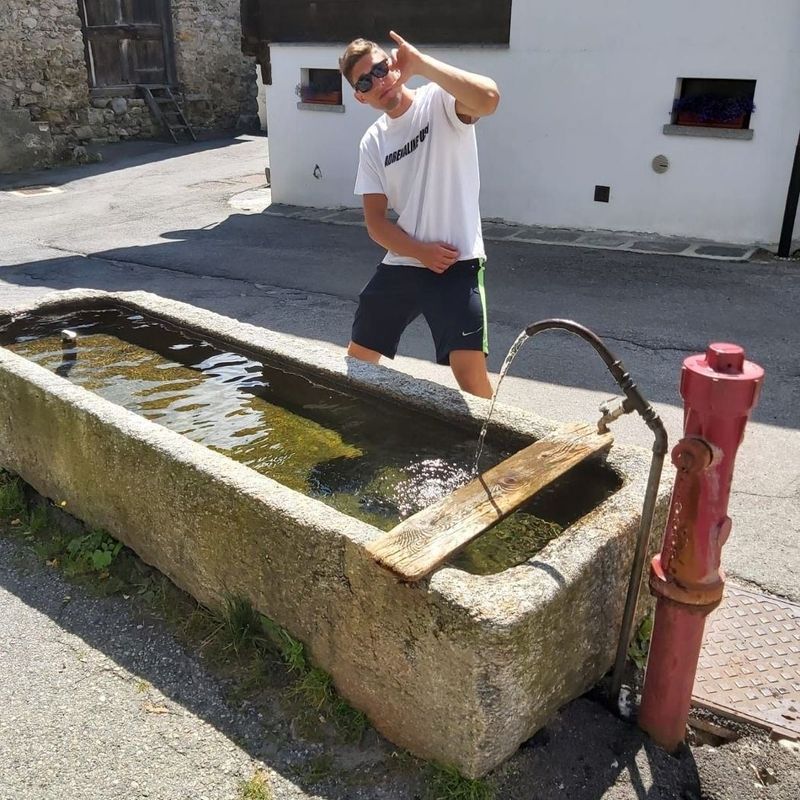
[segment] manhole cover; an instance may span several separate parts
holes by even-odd
[[[38,185],[40,186],[36,186],[20,187],[9,190],[10,194],[26,197],[31,196],[38,196],[59,193],[63,191],[61,188],[57,187]]]
[[[731,718],[765,727],[782,736],[800,739],[800,606],[752,592],[728,584],[722,604],[708,619],[694,686],[693,704]]]

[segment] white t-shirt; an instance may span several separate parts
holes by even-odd
[[[367,130],[361,141],[359,165],[354,194],[384,194],[398,215],[397,225],[414,238],[426,242],[440,241],[457,248],[461,260],[485,257],[479,207],[480,185],[475,125],[463,123],[455,112],[455,99],[436,84],[430,83],[416,89],[412,104],[401,117],[393,119],[384,114]],[[388,251],[382,263],[423,266],[418,260]]]

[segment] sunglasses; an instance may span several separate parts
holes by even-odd
[[[382,61],[373,65],[369,72],[362,75],[352,84],[357,91],[364,93],[368,92],[373,87],[373,77],[380,79],[385,77],[389,71],[388,58]]]

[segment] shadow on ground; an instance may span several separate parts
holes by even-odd
[[[680,405],[676,380],[683,357],[703,350],[711,340],[745,343],[749,359],[769,365],[769,392],[764,392],[753,419],[773,425],[800,428],[795,401],[800,381],[793,344],[796,307],[800,300],[796,271],[784,265],[742,264],[509,243],[492,243],[487,271],[491,346],[489,369],[497,372],[509,347],[527,324],[548,317],[572,318],[596,331],[620,358],[651,401]],[[359,292],[382,255],[360,226],[338,226],[255,214],[233,214],[211,228],[163,231],[159,244],[120,248],[8,266],[0,274],[10,284],[60,289],[82,287],[117,291],[143,289],[271,329],[342,346],[346,343]],[[524,346],[511,369],[514,375],[563,386],[614,392],[618,390],[593,350],[577,338],[563,332],[546,332]],[[432,344],[426,327],[418,319],[402,340],[400,354],[431,361]],[[748,313],[733,310],[746,297]]]

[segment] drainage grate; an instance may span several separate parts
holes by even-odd
[[[62,188],[50,186],[38,185],[36,186],[20,187],[7,191],[11,194],[25,197],[30,196],[38,196],[59,193],[63,192]]]
[[[694,687],[693,705],[714,711],[724,716],[770,729],[777,735],[800,739],[800,606],[752,592],[728,584],[722,604],[708,619]]]

